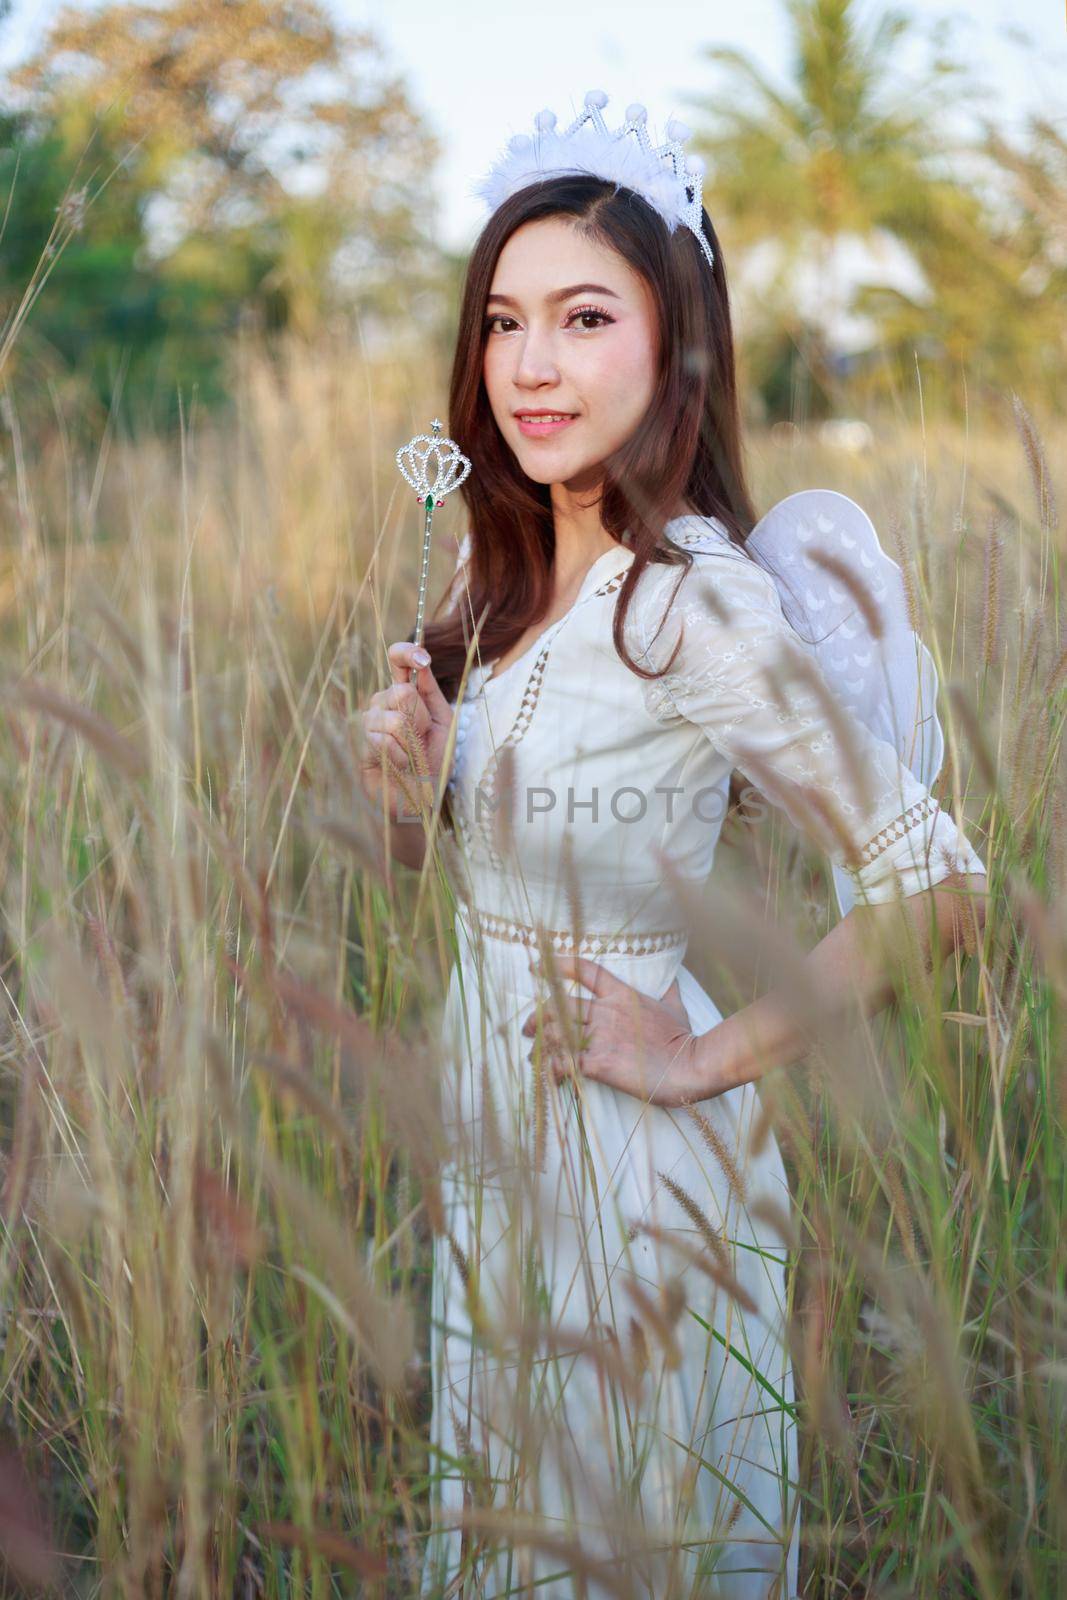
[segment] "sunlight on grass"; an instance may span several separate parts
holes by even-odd
[[[28,439],[16,389],[4,394],[0,496],[7,536],[0,579],[5,661],[2,710],[4,1059],[0,1271],[4,1310],[0,1542],[20,1581],[73,1581],[81,1592],[201,1595],[415,1593],[430,1477],[444,1466],[428,1448],[429,1247],[442,1232],[441,1013],[452,943],[448,881],[432,862],[421,878],[390,860],[356,781],[356,710],[384,680],[384,646],[412,628],[419,531],[392,453],[424,421],[413,397],[442,392],[444,374],[296,342],[236,351],[231,414],[186,417],[181,439],[131,441],[60,414]],[[803,1576],[813,1594],[1053,1596],[1065,1557],[1064,1075],[1060,1050],[1066,977],[1062,760],[1065,678],[1056,499],[1037,422],[1006,396],[999,426],[879,421],[866,454],[754,433],[750,451],[758,506],[813,483],[842,489],[865,506],[896,561],[941,674],[947,750],[938,795],[965,803],[969,835],[990,867],[991,907],[981,944],[928,977],[911,968],[898,1005],[760,1086],[794,1183],[795,1217],[775,1219],[795,1250],[793,1348],[800,1396]],[[757,885],[759,908],[806,949],[828,928],[829,878],[776,815],[758,829],[725,827],[722,888]],[[727,1009],[751,999],[754,972],[717,948],[710,893],[692,970]],[[490,1507],[472,1458],[471,1536],[558,1545]],[[716,1249],[696,1223],[677,1316],[699,1315]],[[441,593],[461,525],[454,507],[440,513],[431,595]],[[670,1307],[642,1318],[649,1343],[671,1339]],[[636,1354],[624,1351],[610,1381],[626,1387]],[[560,1569],[585,1557],[559,1537]]]

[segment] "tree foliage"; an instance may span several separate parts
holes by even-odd
[[[152,392],[170,393],[174,380],[195,375],[209,394],[219,383],[220,336],[245,320],[310,333],[338,310],[385,323],[434,280],[432,176],[439,148],[370,33],[340,29],[315,0],[172,0],[165,5],[113,4],[88,13],[68,8],[57,17],[37,52],[9,74],[8,136],[0,176],[14,222],[0,270],[0,298],[15,303],[45,243],[56,210],[75,197],[84,214],[33,314],[38,350],[88,367],[105,393],[121,351],[140,399],[150,371]]]
[[[224,353],[239,326],[313,334],[339,320],[367,343],[413,336],[435,351],[446,346],[462,263],[437,247],[434,171],[439,148],[370,32],[340,28],[322,0],[116,0],[86,12],[71,6],[58,15],[33,56],[11,71],[0,110],[0,367],[6,329],[19,325],[16,355],[55,382],[75,371],[108,406],[121,378],[128,415],[152,423],[173,416],[179,389],[210,401],[225,395]],[[705,196],[739,277],[756,247],[775,256],[775,269],[742,327],[747,370],[769,416],[830,412],[912,383],[916,360],[950,407],[1016,387],[1038,403],[1063,404],[1067,379],[1063,317],[1067,156],[1058,124],[1036,118],[1019,144],[980,117],[979,92],[933,31],[919,57],[920,25],[900,10],[845,0],[783,0],[790,41],[788,77],[779,85],[744,52],[716,47],[705,52],[723,79],[714,94],[693,97],[702,121],[694,146],[709,159]],[[889,279],[857,287],[839,277],[837,246],[849,239],[895,242],[914,266],[915,289]],[[875,332],[870,351],[845,360],[833,342],[835,319],[843,310],[865,316]],[[796,272],[816,262],[817,305],[799,303]],[[973,106],[980,134],[961,137],[952,115]],[[27,319],[27,284],[40,288]]]
[[[798,262],[812,255],[823,258],[826,306],[833,307],[833,245],[846,236],[897,240],[920,270],[925,290],[911,294],[888,284],[863,287],[840,308],[872,317],[880,333],[870,366],[889,381],[918,354],[943,363],[948,401],[961,399],[960,370],[993,387],[1018,384],[1052,399],[1062,380],[1063,336],[1050,287],[1053,279],[1032,269],[1064,227],[1054,214],[1064,192],[1042,157],[1055,165],[1046,127],[1040,152],[1014,153],[991,130],[984,142],[964,139],[951,126],[952,113],[978,105],[982,91],[946,53],[936,32],[924,70],[912,67],[918,27],[910,15],[890,7],[873,12],[852,0],[783,0],[790,34],[788,82],[777,86],[752,57],[731,48],[708,48],[706,56],[723,71],[718,92],[693,98],[703,120],[694,144],[709,162],[704,194],[738,259],[769,239],[777,246],[777,276],[767,300],[770,321],[752,330],[751,346],[763,359],[756,371],[772,412],[790,390],[782,376],[782,352],[795,340],[827,396],[839,388],[824,331],[805,329],[789,307],[789,285]],[[1040,358],[1041,348],[1058,351],[1055,363]]]

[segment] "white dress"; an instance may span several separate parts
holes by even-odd
[[[449,791],[456,820],[457,953],[444,1012],[448,1067],[442,1093],[453,1146],[443,1179],[448,1232],[435,1241],[432,1317],[434,1525],[423,1566],[422,1595],[571,1597],[722,1595],[727,1600],[790,1600],[797,1588],[795,1400],[786,1334],[786,1249],[766,1202],[789,1209],[781,1152],[765,1128],[748,1148],[760,1103],[753,1083],[697,1104],[697,1114],[654,1106],[585,1078],[576,1088],[536,1073],[521,1026],[539,1000],[528,957],[539,947],[588,955],[641,992],[662,999],[675,977],[694,1035],[714,1027],[723,1014],[685,966],[687,932],[658,853],[695,886],[709,877],[733,768],[815,836],[839,871],[847,870],[839,832],[821,832],[801,787],[832,806],[863,853],[847,874],[859,899],[914,893],[956,871],[985,871],[965,837],[888,744],[846,711],[834,718],[797,666],[796,643],[774,580],[734,546],[713,518],[676,519],[668,532],[695,557],[672,602],[680,568],[648,567],[632,600],[627,635],[634,658],[662,667],[684,622],[683,645],[666,679],[642,681],[619,659],[612,640],[613,607],[633,552],[621,544],[594,562],[572,607],[495,679],[479,665],[466,683]],[[851,732],[861,753],[861,795],[840,740]],[[472,1576],[457,1584],[463,1546],[482,1540]],[[464,1537],[454,1519],[466,1503],[476,1525]]]

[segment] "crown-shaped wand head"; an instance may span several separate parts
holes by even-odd
[[[436,417],[431,424],[431,434],[418,434],[396,453],[397,467],[407,482],[416,493],[419,503],[425,505],[423,544],[414,643],[421,646],[423,636],[425,605],[429,568],[432,520],[434,511],[454,489],[458,488],[471,471],[471,461],[459,451],[455,442],[441,433],[442,423]],[[417,670],[412,670],[410,682],[416,682]]]

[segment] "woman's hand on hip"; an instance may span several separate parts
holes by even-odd
[[[556,955],[552,962],[559,979],[574,978],[592,995],[562,996],[566,1014],[560,1017],[550,996],[540,1018],[542,1048],[557,1082],[576,1076],[591,1079],[658,1106],[675,1107],[716,1095],[722,1090],[707,1082],[707,1066],[699,1057],[676,980],[662,1002],[642,993],[598,963],[584,957]],[[536,1038],[539,1027],[536,1008],[523,1023],[522,1034]],[[532,959],[531,968],[538,974],[542,967]]]

